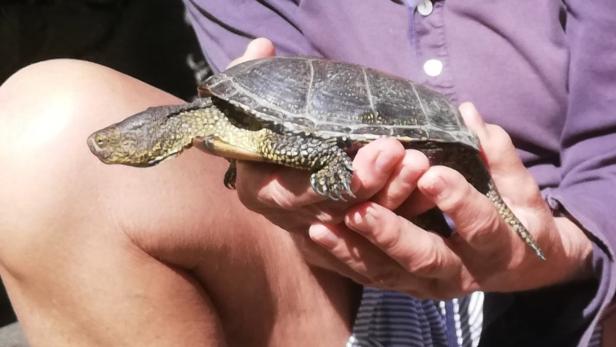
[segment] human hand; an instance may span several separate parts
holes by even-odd
[[[504,292],[532,289],[582,278],[590,276],[589,262],[592,249],[591,242],[573,222],[563,217],[554,218],[545,203],[533,178],[520,161],[508,135],[499,126],[484,124],[472,104],[463,104],[461,110],[467,124],[480,138],[486,160],[500,193],[514,212],[527,227],[546,253],[547,261],[540,261],[518,236],[512,232],[486,197],[475,190],[458,172],[444,166],[435,166],[428,169],[416,182],[417,190],[409,200],[415,204],[406,203],[394,213],[388,203],[366,202],[351,208],[345,216],[344,224],[313,224],[310,230],[310,236],[359,277],[366,280],[362,284],[410,293],[418,297],[441,298],[455,297],[477,290]],[[449,216],[456,226],[456,233],[447,239],[421,229],[399,214],[414,216],[417,212],[417,206],[435,205]]]
[[[353,160],[354,171],[352,187],[358,199],[345,203],[328,201],[313,192],[309,184],[308,173],[274,165],[258,163],[238,163],[238,180],[236,185],[240,199],[249,208],[263,215],[275,224],[291,232],[309,262],[341,273],[363,284],[408,292],[421,297],[450,297],[475,290],[510,291],[534,288],[586,276],[591,248],[590,242],[578,227],[566,218],[553,218],[544,202],[534,181],[519,160],[507,134],[500,128],[484,124],[472,106],[465,105],[463,113],[468,124],[480,137],[491,172],[503,196],[546,251],[548,261],[542,264],[517,236],[509,231],[486,198],[477,192],[456,171],[438,166],[428,169],[427,159],[420,152],[404,149],[397,141],[390,139],[376,141],[362,148]],[[458,232],[447,240],[413,226],[408,219],[436,205],[447,213],[457,224]],[[242,57],[233,63],[273,55],[275,49],[269,40],[259,39],[251,43]],[[312,238],[324,247],[318,248],[304,236],[308,227]],[[344,220],[347,226],[338,224]]]

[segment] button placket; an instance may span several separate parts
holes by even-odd
[[[416,9],[419,14],[425,17],[430,15],[432,13],[433,9],[433,4],[431,0],[423,0],[418,4]]]
[[[435,77],[439,76],[442,72],[444,66],[442,61],[438,59],[432,58],[427,60],[426,60],[423,65],[423,70],[425,74],[431,77]]]
[[[419,43],[416,48],[419,55],[419,62],[418,71],[424,78],[419,78],[418,82],[421,82],[447,95],[453,102],[457,101],[456,95],[451,74],[449,70],[449,57],[446,43],[443,12],[444,1],[437,1],[433,3],[429,2],[433,5],[429,15],[422,17],[418,17],[422,20],[417,20],[416,27]]]

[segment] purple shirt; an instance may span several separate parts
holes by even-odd
[[[594,242],[593,257],[598,283],[578,284],[573,294],[565,288],[540,290],[536,292],[494,296],[498,309],[486,317],[495,327],[508,325],[507,319],[520,319],[520,307],[545,303],[545,315],[551,322],[538,323],[545,334],[566,335],[567,328],[582,346],[586,345],[601,313],[613,298],[616,287],[616,269],[613,258],[616,247],[616,232],[611,217],[616,205],[616,52],[616,1],[611,0],[525,1],[446,0],[433,2],[433,8],[416,12],[411,20],[406,6],[389,0],[275,0],[263,1],[219,0],[186,0],[190,15],[208,61],[217,72],[243,52],[251,38],[263,36],[274,41],[279,55],[300,55],[321,56],[370,66],[423,83],[447,95],[455,102],[472,101],[487,121],[503,126],[512,137],[521,157],[536,179],[549,205],[555,210],[563,211],[587,230]],[[510,335],[502,326],[498,332]]]

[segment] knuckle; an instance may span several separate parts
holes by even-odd
[[[441,171],[437,174],[442,177],[445,182],[447,182],[447,188],[440,197],[439,207],[446,212],[451,211],[465,211],[469,200],[468,199],[475,191],[471,184],[458,172],[453,169],[446,167],[435,167],[435,169],[439,169]]]
[[[500,227],[502,222],[500,216],[495,212],[493,213],[489,213],[477,218],[469,218],[468,225],[464,226],[467,241],[474,244],[479,244],[487,242],[492,238],[494,234]]]
[[[465,183],[462,185],[457,185],[458,189],[452,192],[452,193],[444,204],[444,208],[448,211],[453,211],[457,213],[467,213],[471,210],[467,208],[469,203],[468,197],[473,193],[472,188],[469,184]]]
[[[414,259],[407,263],[405,267],[409,272],[418,274],[427,275],[433,274],[443,268],[445,262],[443,257],[440,252],[427,250],[418,256],[415,256]]]
[[[269,203],[271,207],[271,205],[277,206],[282,209],[290,211],[295,209],[298,207],[297,200],[295,197],[287,192],[280,189],[271,189],[269,193],[263,193],[259,194],[260,200],[264,203]]]
[[[330,210],[325,208],[321,208],[318,206],[313,206],[311,207],[314,211],[311,214],[315,216],[316,220],[320,221],[321,223],[330,224],[337,224],[341,223],[344,219],[344,215],[335,211]]]
[[[392,252],[398,249],[401,243],[401,239],[400,220],[402,217],[397,216],[394,222],[376,221],[383,226],[380,228],[376,228],[373,232],[373,237],[375,241],[381,248],[387,252]]]
[[[334,255],[338,260],[352,269],[363,268],[362,260],[361,257],[357,256],[356,252],[348,248],[344,242],[339,242],[332,247],[330,251],[332,255]]]
[[[291,194],[272,183],[269,183],[261,187],[246,187],[238,186],[238,196],[241,202],[248,208],[256,212],[273,209],[271,208],[289,211],[293,210],[297,208],[297,199]]]
[[[389,191],[385,192],[385,194],[378,195],[374,201],[378,203],[380,205],[387,208],[392,208],[392,209],[396,207],[400,204],[401,201],[404,201],[404,195],[399,193],[400,192],[393,191]]]

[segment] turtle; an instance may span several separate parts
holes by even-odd
[[[351,154],[361,146],[381,137],[394,137],[408,148],[415,148],[427,156],[431,165],[445,165],[457,170],[480,192],[486,195],[506,222],[526,243],[540,259],[545,259],[543,252],[531,235],[502,199],[481,156],[478,137],[466,127],[458,110],[444,95],[426,86],[364,66],[321,58],[299,57],[269,57],[244,62],[211,76],[198,87],[198,98],[186,104],[154,106],[95,132],[87,140],[90,151],[104,163],[146,167],[155,165],[193,145],[201,147],[214,154],[228,159],[231,163],[224,177],[225,187],[235,188],[235,160],[261,161],[311,171],[310,183],[315,192],[332,200],[352,199],[351,182],[353,171]],[[437,228],[433,211],[421,220],[421,226]],[[441,227],[445,220],[440,213]]]

